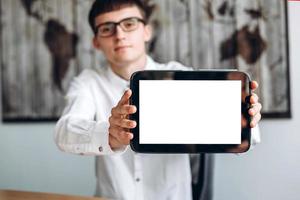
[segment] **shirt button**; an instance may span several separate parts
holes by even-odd
[[[101,145],[99,148],[99,152],[102,152],[103,151],[103,147]]]
[[[138,182],[140,181],[140,178],[137,178],[135,179],[137,183]]]

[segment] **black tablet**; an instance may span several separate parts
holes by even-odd
[[[130,119],[135,120],[137,124],[136,128],[130,130],[134,135],[130,145],[134,151],[142,153],[240,153],[245,152],[249,149],[251,138],[250,118],[248,111],[250,105],[248,99],[251,94],[250,83],[250,78],[246,73],[237,71],[156,71],[146,70],[148,71],[138,71],[131,76],[130,85],[132,92],[130,104],[137,106],[137,113],[130,115]]]

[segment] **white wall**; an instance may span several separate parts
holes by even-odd
[[[300,50],[300,2],[289,2],[290,57],[292,106],[293,115],[292,119],[284,120],[265,120],[260,123],[262,138],[262,143],[249,153],[237,156],[235,155],[218,155],[216,159],[215,190],[215,200],[299,200],[300,198],[300,114]]]
[[[217,155],[216,161],[215,186],[215,200],[296,200],[300,199],[300,135],[296,134],[300,131],[300,107],[298,103],[300,102],[300,53],[300,37],[300,29],[299,25],[300,17],[300,2],[289,2],[290,23],[289,26],[290,30],[291,66],[291,85],[293,118],[288,120],[266,120],[261,123],[262,143],[249,153],[238,156],[234,155]],[[53,132],[54,124],[0,124],[0,189],[14,189],[72,194],[89,195],[93,194],[95,185],[94,170],[94,161],[93,157],[86,157],[70,155],[59,152],[53,141]]]
[[[0,189],[13,189],[33,191],[49,192],[84,195],[93,195],[95,187],[94,166],[94,161],[93,157],[89,157],[66,154],[59,151],[56,146],[53,139],[53,134],[54,124],[0,124]]]

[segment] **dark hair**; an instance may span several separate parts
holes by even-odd
[[[90,25],[94,33],[96,34],[95,23],[95,19],[98,15],[113,11],[118,10],[124,7],[131,6],[137,6],[139,9],[143,17],[147,24],[147,9],[144,2],[141,0],[95,0],[90,10],[88,18],[89,22]]]

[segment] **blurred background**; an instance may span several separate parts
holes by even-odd
[[[4,17],[11,13],[3,9],[3,5],[15,1],[1,0],[1,74],[2,102],[1,107],[3,119],[15,119],[15,123],[1,122],[0,127],[0,189],[11,189],[92,196],[95,188],[94,157],[72,155],[60,152],[54,143],[53,134],[55,124],[53,120],[61,111],[63,104],[63,92],[68,85],[68,81],[81,70],[80,66],[88,66],[101,65],[103,58],[91,50],[88,41],[92,37],[91,33],[86,33],[84,37],[79,37],[71,31],[73,24],[81,24],[85,18],[69,22],[67,17],[62,17],[69,26],[64,27],[56,21],[49,20],[51,16],[42,15],[37,11],[40,4],[35,4],[34,9],[25,9],[26,15],[30,15],[33,21],[29,21],[27,25],[23,25],[22,33],[43,31],[46,35],[39,39],[45,41],[46,47],[36,46],[30,47],[41,54],[34,58],[24,49],[17,49],[18,54],[8,54],[13,49],[3,48],[3,44],[10,40],[2,39],[14,33],[2,27],[8,26],[4,22],[9,21]],[[298,200],[300,196],[300,137],[297,133],[300,128],[300,107],[298,103],[300,99],[300,68],[300,57],[298,56],[300,48],[300,28],[297,24],[300,17],[300,2],[294,1],[288,1],[288,10],[289,62],[289,77],[286,75],[270,82],[271,86],[273,82],[280,94],[286,97],[285,103],[278,105],[281,109],[277,110],[276,103],[269,107],[275,110],[273,118],[264,118],[260,124],[262,142],[253,150],[245,154],[237,155],[225,155],[219,154],[215,156],[214,190],[214,200],[283,200]],[[31,69],[31,76],[38,75],[43,78],[36,81],[20,76],[11,76],[15,72],[13,67],[22,72],[15,63],[11,62],[3,70],[3,63],[7,63],[3,55],[22,55],[24,54],[36,61],[34,65],[43,66],[42,71],[36,71],[36,68]],[[239,66],[246,70],[249,66],[256,69],[260,66],[264,66],[264,59],[255,64],[241,53],[221,62],[222,67],[230,66],[234,63],[241,63]],[[54,29],[70,41],[64,43],[67,48],[57,53],[52,46],[53,40]],[[32,105],[31,110],[10,109],[18,107],[21,97],[27,98],[27,103],[31,102],[30,98],[37,99]],[[31,88],[41,83],[44,87],[33,90],[23,91],[19,84],[13,87],[6,87],[8,83],[17,83],[16,79],[22,82],[21,86],[28,83]],[[50,71],[58,66],[71,66],[68,72],[56,70],[56,77],[54,71]],[[50,103],[45,106],[47,110],[40,110],[35,106],[43,107],[43,103],[36,103],[51,98]],[[78,59],[73,47],[74,43],[78,45],[77,50],[85,56]],[[181,60],[191,65],[197,65],[198,60]],[[28,122],[28,113],[33,115],[34,120],[40,123]],[[10,23],[16,23],[16,27],[22,26],[20,21],[25,20],[20,18]],[[78,32],[91,31],[85,24]],[[46,71],[54,76],[43,77],[41,72]],[[149,47],[155,58],[155,44]],[[33,1],[22,1],[25,8]],[[90,5],[85,1],[79,1],[83,7]],[[262,39],[268,39],[268,33],[262,33]],[[286,80],[279,86],[276,80]],[[157,60],[171,58],[172,54],[163,59],[157,56]],[[253,76],[260,71],[252,70]],[[50,113],[41,117],[39,113]],[[213,54],[220,59],[223,55]],[[62,53],[66,59],[60,60]],[[41,98],[39,91],[45,92]],[[55,14],[64,16],[64,12]],[[32,26],[37,29],[25,29]],[[39,24],[44,24],[45,26],[39,28]],[[52,53],[44,54],[44,50]],[[12,88],[6,91],[2,88]],[[45,64],[43,59],[49,60]],[[229,29],[228,36],[232,33]],[[157,41],[162,40],[157,36]],[[9,58],[14,61],[14,56]],[[10,98],[6,98],[9,93]]]

